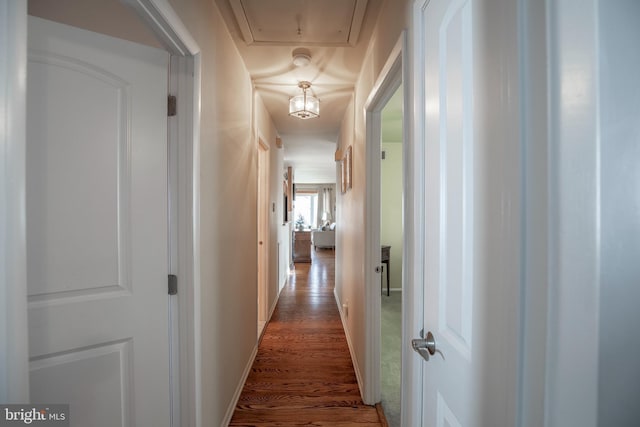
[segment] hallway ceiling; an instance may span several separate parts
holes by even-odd
[[[330,134],[337,136],[347,105],[350,101],[382,0],[216,0],[230,32],[244,61],[255,86],[281,135]],[[320,117],[307,120],[302,120],[288,116],[288,99],[299,93],[297,83],[303,79],[312,83],[311,91],[321,102]],[[300,47],[308,48],[313,58],[308,66],[297,68],[292,64],[292,50]]]
[[[269,1],[259,0],[228,0],[231,7],[244,40],[248,44],[276,45],[281,44],[287,45],[303,43],[309,45],[336,46],[356,45],[366,9],[367,0],[325,0],[321,1],[303,0],[273,0]]]

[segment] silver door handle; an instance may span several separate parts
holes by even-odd
[[[421,355],[425,361],[429,361],[430,356],[432,356],[436,353],[439,353],[444,360],[444,356],[442,352],[436,348],[436,343],[433,334],[429,331],[426,338],[414,339],[413,338],[411,342],[413,350]],[[420,335],[423,335],[422,331]]]

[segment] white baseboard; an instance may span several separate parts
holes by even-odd
[[[355,373],[361,396],[364,401],[363,389],[364,391],[364,383],[362,379],[361,371],[358,364],[353,347],[348,328],[347,327],[346,319],[343,312],[341,303],[334,287],[334,297],[337,305],[347,342]]]
[[[271,319],[271,318],[279,300],[281,293],[284,288],[288,283],[288,278],[289,280],[288,274],[285,279],[284,284],[280,287],[279,288],[277,297],[274,300],[271,307],[270,307],[267,318],[267,322],[268,324]]]
[[[241,380],[238,385],[236,389],[231,402],[227,410],[221,426],[227,426],[230,422],[240,397],[245,384],[247,378],[251,370],[253,364],[257,355],[258,349],[258,344],[256,344],[254,348],[247,364],[245,367]]]
[[[266,324],[254,348],[248,363],[245,367],[241,380],[234,394],[231,405],[228,408],[223,421],[222,426],[227,426],[230,422],[236,407],[250,371],[257,355],[259,344],[266,330]],[[282,290],[288,281],[288,276],[285,281],[285,285],[279,289],[278,296],[275,298],[273,303],[269,310],[267,318],[267,325],[269,323],[277,305]]]

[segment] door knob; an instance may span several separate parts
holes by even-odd
[[[439,353],[444,360],[444,356],[441,351],[436,348],[436,343],[433,334],[429,331],[426,338],[414,339],[413,338],[411,342],[413,350],[421,355],[425,361],[429,361],[430,356],[432,356],[436,353]],[[425,334],[421,331],[421,338]]]

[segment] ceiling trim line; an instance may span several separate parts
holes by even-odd
[[[356,0],[352,22],[348,40],[349,45],[356,46],[358,41],[362,25],[364,21],[364,17],[368,1],[369,0]]]
[[[260,41],[256,40],[251,29],[247,13],[241,0],[228,0],[238,26],[244,40],[247,45],[265,46],[287,46],[300,45],[332,47],[354,47],[357,45],[363,24],[367,6],[369,0],[355,0],[354,8],[349,27],[349,33],[346,41],[334,42],[317,42],[301,40],[277,41]]]
[[[255,40],[252,34],[248,20],[243,6],[241,0],[229,0],[230,5],[232,9],[238,25],[245,41],[248,44],[254,44]]]

